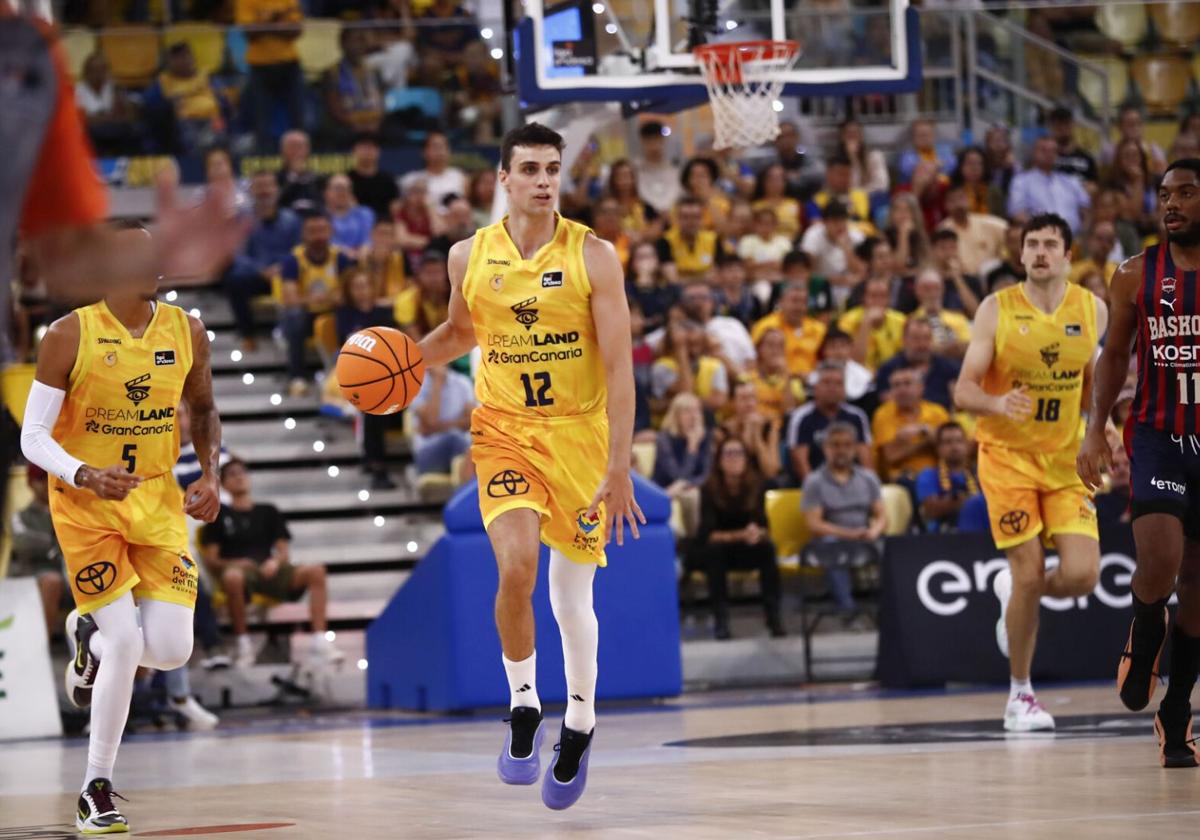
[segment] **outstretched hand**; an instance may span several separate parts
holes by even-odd
[[[230,184],[218,183],[209,187],[200,203],[190,207],[179,207],[176,180],[166,174],[158,180],[157,219],[154,229],[155,245],[160,256],[162,275],[172,280],[206,279],[233,257],[248,234],[250,222],[236,212],[233,188]]]
[[[595,517],[603,502],[608,516],[606,544],[612,541],[614,534],[617,545],[624,545],[624,525],[628,524],[630,532],[635,539],[640,536],[638,525],[646,523],[646,519],[635,498],[632,482],[628,470],[607,473],[602,481],[586,513],[587,518]]]

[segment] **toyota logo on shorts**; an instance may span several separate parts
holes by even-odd
[[[488,495],[493,498],[524,495],[529,491],[529,483],[521,473],[513,470],[504,470],[494,475],[488,482],[487,487]]]
[[[98,561],[83,568],[75,576],[75,585],[82,594],[93,595],[100,594],[112,586],[116,579],[117,569],[113,563],[106,561]]]
[[[1022,532],[1026,528],[1029,523],[1029,514],[1022,510],[1012,510],[1002,515],[999,520],[999,525],[1002,532],[1008,535],[1016,535]]]

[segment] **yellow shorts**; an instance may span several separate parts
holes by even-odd
[[[997,548],[1004,549],[1020,544],[1040,534],[1046,543],[1058,534],[1077,534],[1099,539],[1095,507],[1087,490],[1076,474],[1074,453],[1070,450],[1049,454],[1022,451],[981,443],[979,451],[979,479],[987,504],[993,538]]]
[[[590,521],[585,514],[606,472],[608,455],[608,424],[605,412],[556,418],[516,417],[481,406],[473,411],[471,427],[472,441],[471,455],[478,475],[480,507],[486,529],[499,514],[522,507],[537,511],[541,518],[541,541],[573,561],[606,566],[604,506]]]
[[[135,597],[195,606],[199,570],[188,552],[188,535],[183,506],[183,493],[171,472],[145,480],[121,502],[98,499],[90,490],[75,488],[52,477],[50,499],[53,524],[65,558],[71,590],[79,613],[87,613],[111,603],[130,590]]]

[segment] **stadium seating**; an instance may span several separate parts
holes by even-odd
[[[77,79],[81,77],[84,64],[87,58],[95,51],[97,39],[94,33],[84,28],[68,28],[62,32],[60,40],[67,62],[68,68],[73,78]]]
[[[160,40],[157,30],[150,27],[130,27],[101,31],[99,38],[100,48],[109,62],[113,78],[118,84],[128,87],[145,87],[160,69]]]
[[[340,43],[341,22],[337,20],[316,18],[312,18],[305,21],[302,35],[296,43],[302,68],[310,81],[315,81],[328,69],[336,65],[342,58]]]
[[[802,493],[801,489],[778,489],[767,491],[765,499],[766,514],[768,522],[768,532],[780,558],[798,555],[811,536],[804,516],[801,510]]]
[[[1200,41],[1200,6],[1193,2],[1161,2],[1149,4],[1149,14],[1159,38],[1168,45],[1191,51],[1195,50],[1197,41]]]
[[[1082,57],[1087,61],[1097,65],[1105,72],[1108,80],[1108,105],[1114,108],[1127,98],[1129,82],[1129,70],[1125,61],[1122,57],[1107,55],[1088,55]],[[1093,73],[1081,72],[1078,81],[1078,89],[1085,102],[1092,107],[1095,112],[1101,113],[1105,105],[1104,94],[1100,78]]]
[[[1186,58],[1172,54],[1138,55],[1132,62],[1132,76],[1151,115],[1175,116],[1179,107],[1187,97],[1191,79],[1191,68]]]
[[[1148,33],[1149,25],[1145,7],[1140,4],[1113,4],[1103,3],[1097,5],[1095,20],[1097,28],[1106,36],[1117,43],[1126,51],[1130,51],[1145,40]]]
[[[912,497],[907,489],[899,485],[885,484],[882,488],[882,498],[887,517],[886,533],[889,537],[907,534],[912,521],[913,513]]]

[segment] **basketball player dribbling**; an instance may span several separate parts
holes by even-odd
[[[51,474],[50,513],[64,556],[76,608],[67,618],[67,636],[76,652],[66,671],[67,696],[77,707],[91,706],[87,769],[76,815],[76,826],[84,835],[128,832],[129,824],[114,802],[113,767],[128,713],[137,667],[169,670],[185,664],[192,650],[192,612],[197,590],[197,566],[189,554],[185,513],[210,523],[219,511],[217,472],[220,426],[212,395],[209,342],[203,323],[177,307],[155,301],[157,281],[152,277],[62,317],[51,325],[40,347],[36,375],[27,403],[21,441],[25,457]],[[191,410],[194,443],[203,474],[183,492],[172,474],[180,447],[174,412],[182,397]],[[124,238],[146,237],[145,231],[125,231]]]
[[[535,784],[539,776],[543,721],[536,686],[532,594],[535,586],[540,542],[548,544],[550,600],[561,633],[569,699],[558,746],[542,783],[542,801],[553,810],[572,806],[584,792],[595,719],[598,629],[591,598],[595,568],[606,564],[605,544],[613,536],[622,545],[626,523],[635,538],[644,517],[634,498],[630,473],[634,400],[631,340],[622,268],[612,246],[583,226],[557,215],[563,140],[557,133],[535,122],[509,132],[502,142],[499,182],[507,194],[509,215],[453,246],[448,257],[452,292],[447,320],[420,343],[427,366],[444,364],[479,346],[483,354],[475,383],[479,406],[471,417],[472,455],[479,478],[479,504],[500,571],[495,613],[510,690],[510,730],[497,764],[500,777],[507,784]]]
[[[1097,366],[1094,409],[1077,461],[1079,476],[1090,486],[1099,486],[1102,468],[1111,469],[1111,453],[1102,428],[1127,377],[1131,348],[1137,347],[1137,382],[1135,396],[1123,433],[1131,464],[1131,515],[1137,558],[1131,585],[1134,617],[1118,670],[1118,692],[1125,707],[1138,712],[1152,701],[1170,621],[1167,603],[1173,591],[1179,596],[1169,662],[1170,679],[1154,721],[1164,767],[1197,767],[1200,757],[1192,740],[1191,696],[1200,665],[1200,357],[1200,159],[1181,159],[1168,166],[1157,192],[1165,241],[1122,263],[1111,282],[1112,327]]]
[[[1002,606],[996,641],[1010,661],[1010,693],[1004,716],[1004,729],[1016,732],[1054,729],[1054,720],[1037,699],[1030,680],[1042,597],[1071,598],[1089,594],[1097,582],[1100,558],[1095,507],[1076,473],[1074,461],[1084,407],[1089,397],[1098,341],[1106,329],[1107,310],[1103,302],[1083,287],[1069,283],[1071,231],[1064,219],[1051,213],[1031,218],[1022,230],[1021,258],[1028,280],[988,296],[979,307],[955,392],[956,405],[978,415],[979,477],[987,504],[995,545],[1005,551],[1010,567],[997,575],[993,586]],[[1061,562],[1054,570],[1046,570],[1042,541],[1055,545]]]

